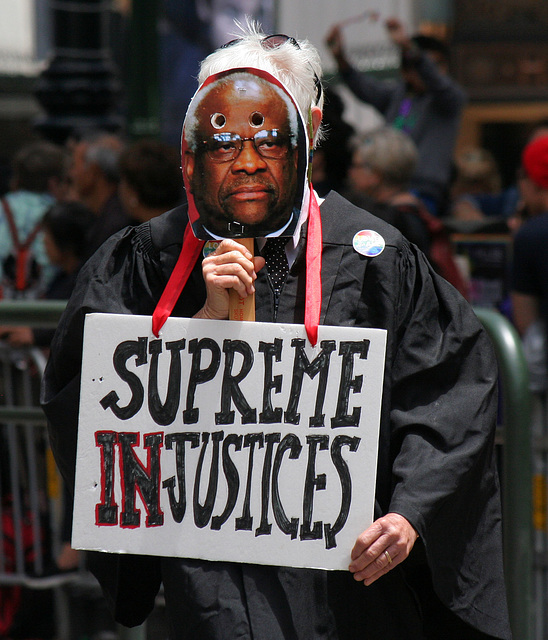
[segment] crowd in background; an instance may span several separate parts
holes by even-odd
[[[313,156],[312,183],[321,197],[334,188],[355,204],[393,224],[429,257],[433,266],[468,298],[470,279],[450,242],[454,230],[484,230],[494,224],[497,231],[515,239],[515,264],[509,265],[508,286],[513,290],[512,303],[503,308],[525,338],[533,325],[537,328],[548,313],[548,263],[543,254],[548,231],[548,122],[538,122],[531,130],[514,184],[503,185],[496,158],[484,147],[455,151],[466,94],[449,75],[449,51],[442,42],[421,36],[410,37],[398,19],[386,21],[388,33],[401,52],[401,77],[399,81],[378,81],[354,69],[345,52],[343,34],[336,24],[325,37],[339,69],[338,81],[347,85],[359,99],[377,108],[386,123],[376,130],[359,130],[345,119],[345,104],[336,84],[326,87],[324,138]],[[139,225],[185,201],[180,165],[180,151],[173,143],[150,138],[130,142],[121,133],[89,131],[72,136],[63,147],[45,140],[24,145],[13,158],[10,183],[0,202],[0,296],[5,299],[68,299],[81,266],[110,235],[129,225]],[[33,345],[47,348],[52,333],[26,327],[0,326],[0,337],[13,347]],[[70,568],[72,559],[65,555],[58,560],[64,568]],[[541,323],[540,336],[544,340],[545,328]]]
[[[82,137],[70,139],[64,147],[45,141],[34,142],[23,147],[15,156],[10,188],[0,201],[3,211],[0,215],[0,291],[3,299],[68,299],[80,267],[110,235],[127,226],[139,224],[180,204],[183,194],[179,153],[163,141],[149,139],[128,143],[121,135],[93,130]],[[3,337],[14,346],[37,343],[34,336],[20,328],[3,327]]]
[[[531,214],[518,173],[522,166],[516,166],[516,182],[503,186],[497,160],[485,147],[455,151],[467,94],[450,75],[449,46],[435,38],[409,34],[399,19],[391,18],[385,21],[386,32],[401,53],[400,78],[384,81],[356,69],[346,51],[343,28],[335,24],[326,33],[326,43],[339,70],[334,83],[327,84],[323,126],[325,134],[313,157],[312,181],[320,197],[334,188],[354,203],[389,221],[429,256],[434,267],[466,296],[470,273],[450,248],[450,232],[489,229],[513,235]],[[4,298],[66,298],[81,265],[110,235],[126,226],[139,224],[179,204],[184,198],[178,146],[166,132],[162,139],[127,140],[122,133],[90,130],[72,135],[63,147],[44,140],[23,146],[13,159],[9,187],[0,204],[0,295]],[[345,84],[359,100],[376,108],[384,119],[384,125],[373,131],[345,119],[345,104],[339,89]],[[36,342],[32,332],[5,328],[2,336],[14,346]],[[61,238],[58,228],[79,229],[66,235],[86,238],[80,246]],[[530,139],[548,132],[547,122],[540,122],[531,130]],[[195,89],[193,76],[182,82],[190,95]],[[503,309],[512,317],[508,304]],[[172,11],[165,14],[174,21]]]

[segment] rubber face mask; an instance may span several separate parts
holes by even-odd
[[[310,145],[304,120],[292,96],[278,80],[266,72],[250,68],[237,68],[210,76],[200,87],[190,103],[183,126],[182,145],[183,175],[188,198],[190,223],[196,237],[205,240],[293,235],[307,202],[309,153]]]

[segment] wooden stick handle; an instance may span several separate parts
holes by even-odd
[[[240,297],[234,289],[229,290],[229,320],[246,321],[255,321],[255,294],[249,295],[245,298]],[[237,239],[237,241],[243,245],[254,255],[254,238]]]

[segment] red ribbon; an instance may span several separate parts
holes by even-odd
[[[197,239],[192,230],[190,223],[188,223],[185,230],[181,252],[179,258],[152,316],[152,331],[157,338],[162,327],[171,314],[176,303],[197,261],[205,241]]]
[[[316,346],[318,335],[318,329],[320,318],[322,295],[321,272],[323,239],[320,212],[318,203],[311,184],[310,194],[306,254],[306,289],[305,312],[305,327],[308,338],[312,346]]]
[[[314,347],[317,342],[322,297],[321,274],[322,232],[319,206],[311,186],[310,193],[306,255],[306,290],[305,313],[305,327],[309,341]],[[170,315],[194,267],[202,249],[204,242],[196,238],[193,233],[189,222],[184,233],[183,244],[179,258],[152,316],[152,331],[157,338],[160,330]]]

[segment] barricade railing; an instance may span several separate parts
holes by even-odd
[[[73,572],[56,571],[55,562],[62,545],[62,525],[65,507],[62,480],[57,470],[49,445],[45,417],[39,405],[39,387],[46,362],[46,355],[38,348],[12,348],[0,341],[0,588],[17,588],[24,587],[34,590],[54,589],[56,639],[61,640],[75,640],[70,625],[70,596],[66,590],[66,586],[76,592],[95,593],[100,597],[99,586],[81,563]],[[0,326],[22,325],[31,327],[55,328],[66,303],[56,301],[11,301],[0,301]],[[132,629],[116,628],[116,635],[121,640],[144,640],[146,636],[146,625]]]
[[[90,576],[82,567],[76,566],[71,572],[62,572],[57,569],[56,561],[62,545],[62,525],[65,506],[61,480],[49,448],[45,417],[38,404],[39,386],[45,364],[45,356],[41,350],[34,348],[11,348],[0,342],[0,581],[3,631],[29,623],[30,619],[34,625],[51,625],[59,639],[67,640],[71,637],[68,612],[62,588],[70,583],[90,581]],[[33,603],[41,603],[40,610],[47,613],[35,614],[29,599],[22,587],[33,592],[51,590],[52,596],[36,595],[31,598]]]
[[[58,514],[61,497],[59,489],[60,484],[47,442],[44,416],[37,405],[38,384],[43,371],[44,357],[41,351],[33,349],[11,349],[0,342],[0,385],[1,391],[0,414],[0,520],[2,524],[3,542],[0,546],[0,584],[33,586],[40,589],[43,584],[41,578],[49,568],[47,564],[53,555],[59,550],[56,545],[59,539]]]
[[[548,636],[548,612],[544,604],[548,595],[548,506],[547,501],[548,489],[548,397],[547,392],[538,390],[533,393],[532,427],[533,451],[533,477],[532,481],[533,493],[534,560],[534,568],[535,618],[536,640],[545,640]]]
[[[0,325],[20,325],[34,327],[55,328],[63,311],[66,306],[66,302],[62,301],[48,301],[44,300],[34,301],[2,300],[0,303]]]
[[[529,387],[529,377],[521,340],[513,325],[500,313],[491,309],[476,307],[475,311],[491,339],[497,356],[502,392],[503,463],[502,476],[504,550],[507,592],[513,636],[522,640],[534,640],[533,558],[532,460],[531,414],[532,396]],[[536,603],[543,608],[543,603]]]
[[[62,499],[61,482],[48,445],[45,416],[39,406],[39,386],[46,363],[46,355],[38,348],[12,348],[2,342],[0,346],[0,425],[1,455],[0,478],[0,521],[2,528],[0,543],[0,585],[26,585],[32,588],[45,588],[68,581],[72,576],[45,576],[50,567],[46,566],[59,550]],[[65,302],[35,302],[1,301],[0,325],[24,325],[34,327],[55,327]]]

